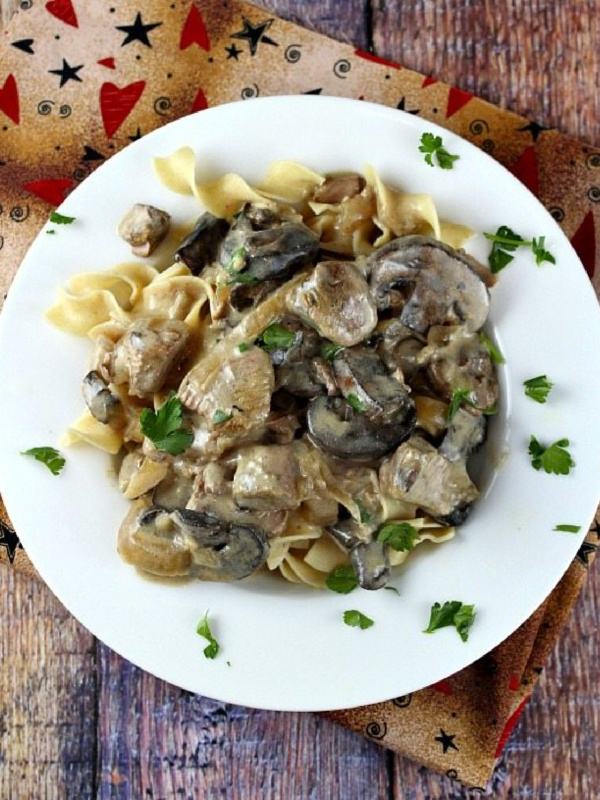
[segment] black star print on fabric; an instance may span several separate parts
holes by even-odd
[[[82,80],[77,73],[82,69],[84,65],[80,65],[72,68],[63,57],[63,64],[61,69],[51,70],[47,72],[58,75],[60,78],[60,84],[59,88],[61,88],[70,80],[82,82]]]
[[[33,46],[34,42],[34,39],[25,39],[13,42],[12,41],[12,46],[28,54],[34,54]]]
[[[142,138],[142,134],[139,126],[138,125],[137,131],[132,135],[128,136],[128,138],[131,142],[136,141],[141,138]]]
[[[594,522],[591,527],[590,530],[596,537],[596,538],[600,540],[600,521],[598,521],[594,520]]]
[[[255,26],[247,19],[243,17],[244,28],[240,31],[231,35],[231,38],[234,38],[248,41],[251,55],[253,56],[256,54],[259,43],[263,43],[278,47],[277,43],[265,35],[267,31],[273,23],[273,19],[269,19]]]
[[[162,25],[162,22],[154,23],[144,24],[140,12],[138,12],[134,21],[131,25],[115,26],[119,30],[127,34],[121,45],[122,47],[136,41],[148,47],[152,47],[148,35],[150,31]]]
[[[534,142],[536,142],[540,134],[544,131],[549,130],[549,128],[545,127],[534,121],[525,126],[518,129],[518,131],[529,131],[531,134]]]
[[[84,152],[83,161],[92,161],[103,160],[106,158],[102,154],[90,146],[84,145]]]
[[[410,110],[405,108],[405,97],[403,96],[400,100],[397,105],[397,109],[399,110],[406,111],[406,113],[412,114],[414,115],[419,114],[420,109],[412,110]]]
[[[456,735],[450,735],[446,734],[444,730],[440,728],[440,735],[433,738],[437,741],[441,743],[443,750],[444,755],[450,748],[458,751],[459,749],[454,743],[454,739]]]
[[[322,88],[316,88],[318,89],[309,90],[303,93],[306,95],[320,95],[322,92]]]
[[[14,561],[17,549],[22,549],[22,546],[14,530],[9,527],[0,519],[0,546],[5,548],[11,565]]]
[[[227,56],[227,60],[232,59],[239,60],[239,56],[243,51],[234,44],[228,47],[226,45],[225,49],[228,54]]]
[[[590,563],[590,556],[595,553],[598,548],[594,545],[584,541],[579,549],[576,556],[579,560],[585,567],[589,567]]]

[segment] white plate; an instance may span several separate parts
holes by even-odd
[[[37,569],[66,607],[92,632],[119,653],[155,675],[194,692],[240,704],[279,710],[325,710],[371,703],[403,695],[447,677],[489,651],[516,629],[549,594],[575,555],[596,508],[600,491],[600,427],[598,423],[600,320],[596,298],[575,253],[553,219],[514,177],[474,146],[424,120],[387,108],[349,100],[305,96],[262,99],[215,108],[184,118],[150,134],[110,159],[69,196],[60,211],[78,218],[76,224],[37,238],[20,268],[0,320],[1,419],[0,483],[10,516]],[[505,223],[527,238],[543,235],[558,263],[536,267],[530,252],[520,249],[494,289],[490,325],[504,354],[501,412],[494,422],[483,471],[484,495],[454,540],[438,547],[423,545],[397,573],[393,582],[401,593],[357,591],[347,596],[293,586],[274,578],[250,579],[235,585],[191,584],[176,587],[143,579],[117,556],[114,537],[127,506],[108,476],[109,458],[86,447],[72,448],[59,478],[19,452],[33,446],[56,445],[61,433],[82,409],[80,386],[90,351],[87,342],[56,331],[42,319],[60,286],[75,272],[104,269],[129,258],[128,248],[115,234],[116,221],[136,201],[169,209],[176,221],[187,221],[199,212],[194,200],[167,192],[153,176],[150,160],[185,145],[193,146],[203,178],[235,170],[254,182],[274,159],[295,159],[319,171],[359,170],[369,162],[391,186],[432,194],[442,217],[488,232]],[[568,477],[533,470],[526,451],[531,433],[546,443],[568,436],[576,466]],[[466,645],[450,627],[425,636],[431,603],[450,600],[476,604],[477,618]],[[428,167],[418,149],[422,131],[440,132],[449,151],[461,155],[452,171]],[[222,650],[216,661],[205,660],[195,626],[207,609]],[[525,398],[521,382],[544,372],[556,383],[546,406]],[[342,624],[342,612],[353,607],[376,620],[365,632]],[[469,244],[469,251],[485,260],[489,246],[480,235]],[[555,525],[580,524],[581,534],[552,532]]]

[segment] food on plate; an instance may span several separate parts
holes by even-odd
[[[154,163],[157,176],[171,190],[196,195],[204,210],[172,247],[169,212],[139,203],[120,220],[119,233],[144,260],[124,263],[103,272],[75,275],[46,316],[64,331],[90,337],[95,347],[81,388],[87,411],[68,429],[64,444],[87,442],[116,456],[119,488],[132,505],[118,532],[117,550],[124,559],[141,570],[166,578],[188,576],[210,581],[236,581],[262,570],[278,571],[289,581],[337,589],[342,570],[363,589],[381,589],[418,543],[448,541],[480,495],[469,473],[468,459],[485,441],[488,415],[496,411],[500,395],[492,341],[481,333],[489,314],[492,273],[461,249],[469,230],[440,220],[431,197],[404,193],[385,184],[371,167],[362,174],[322,175],[292,162],[273,163],[257,188],[232,173],[212,182],[196,183],[193,152],[186,148]]]

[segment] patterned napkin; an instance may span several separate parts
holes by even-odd
[[[53,206],[108,157],[145,133],[178,117],[222,103],[265,95],[306,93],[338,95],[378,102],[435,121],[468,139],[502,162],[538,196],[571,240],[597,290],[600,286],[600,250],[595,245],[600,232],[600,151],[441,83],[276,18],[266,11],[234,0],[175,0],[147,0],[142,4],[126,0],[98,3],[91,0],[20,0],[19,12],[5,31],[0,46],[0,293],[4,297],[21,260]],[[329,713],[329,717],[388,747],[473,786],[484,786],[558,636],[560,626],[572,608],[598,546],[600,527],[598,519],[565,576],[547,601],[516,633],[480,661],[446,680],[418,692],[365,708]],[[0,563],[35,573],[0,502]]]

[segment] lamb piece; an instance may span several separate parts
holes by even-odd
[[[233,497],[239,507],[261,511],[291,509],[297,508],[300,503],[298,466],[292,445],[249,446],[241,452],[233,482]]]
[[[164,320],[140,319],[132,324],[117,343],[111,356],[109,371],[112,381],[116,386],[128,382],[130,396],[147,397],[162,389],[170,374],[183,360],[188,353],[188,349],[191,342],[191,332],[186,324],[177,320]]]
[[[397,499],[417,505],[434,518],[444,524],[454,525],[463,522],[479,492],[468,476],[464,460],[451,461],[442,455],[430,444],[418,436],[413,436],[396,450],[394,454],[383,462],[379,474],[381,486],[383,493]]]
[[[328,177],[323,185],[316,189],[312,198],[314,202],[328,204],[338,204],[360,193],[363,189],[365,185],[365,181],[363,177],[357,174],[350,174],[346,175]]]

